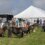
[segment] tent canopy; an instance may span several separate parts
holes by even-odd
[[[36,18],[45,17],[45,11],[39,8],[32,6],[31,6],[22,12],[14,16],[14,18]]]

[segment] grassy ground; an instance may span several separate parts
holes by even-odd
[[[10,38],[6,37],[2,38],[0,36],[0,45],[45,45],[45,32],[41,32],[41,28],[38,27],[36,30],[35,28],[36,32],[34,32],[25,36],[22,38]]]

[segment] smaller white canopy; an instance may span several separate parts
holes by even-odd
[[[14,18],[36,18],[45,17],[45,11],[42,10],[42,9],[32,6],[31,6],[25,10],[17,15],[14,16]]]

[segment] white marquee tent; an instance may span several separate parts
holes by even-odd
[[[41,17],[42,18],[43,17],[44,19],[45,15],[45,11],[39,8],[32,6],[31,6],[22,12],[14,16],[14,18],[40,18]]]

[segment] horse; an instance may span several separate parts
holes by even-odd
[[[36,26],[38,26],[35,22],[33,25],[25,24],[27,25],[22,28],[23,32],[27,34],[33,32]]]
[[[22,28],[20,28],[17,26],[15,26],[15,22],[11,20],[12,21],[9,26],[8,31],[8,37],[11,37],[12,33],[18,36],[23,37],[23,33],[21,29]]]
[[[4,37],[4,34],[7,28],[6,26],[5,26],[1,28],[0,26],[0,37]]]
[[[26,34],[30,33],[30,28],[29,24],[25,23],[24,22],[24,27],[21,27],[22,30],[24,34]]]

